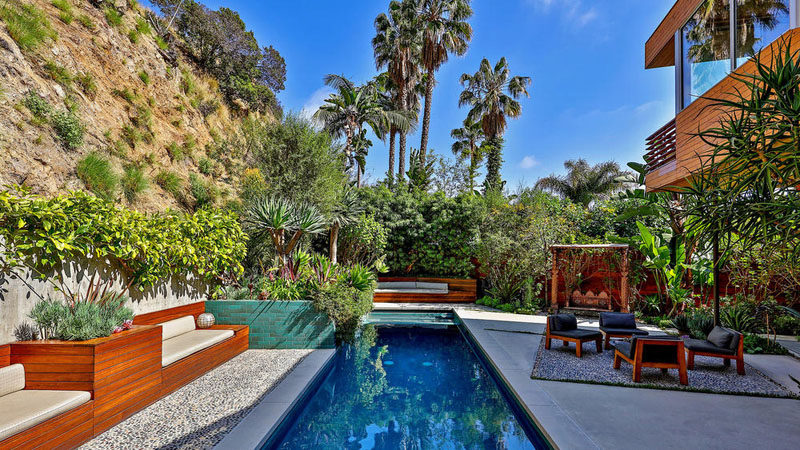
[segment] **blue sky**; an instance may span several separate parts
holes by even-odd
[[[512,74],[531,76],[530,98],[522,99],[523,117],[511,122],[507,132],[502,175],[512,188],[520,183],[533,184],[540,176],[562,172],[564,160],[582,157],[592,162],[614,160],[623,165],[628,161],[641,160],[645,138],[674,116],[673,68],[644,70],[644,43],[674,2],[667,0],[472,0],[474,37],[466,56],[452,58],[437,74],[438,85],[434,93],[429,146],[439,154],[451,155],[449,131],[460,125],[467,112],[457,104],[461,87],[457,79],[464,72],[474,73],[482,58],[486,57],[493,63],[503,56],[508,59]],[[214,9],[224,5],[238,11],[262,45],[272,45],[280,51],[287,63],[286,89],[277,95],[286,111],[314,110],[328,94],[321,80],[326,73],[343,74],[361,83],[376,74],[371,45],[374,18],[388,6],[388,0],[310,1],[208,1],[204,4]],[[381,178],[387,169],[388,145],[375,139],[367,161],[371,179]],[[418,133],[409,138],[409,145],[419,147]]]

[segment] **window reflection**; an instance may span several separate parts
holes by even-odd
[[[685,107],[726,76],[730,71],[731,60],[730,49],[730,5],[729,0],[706,0],[701,5],[682,30],[683,38],[683,106]]]
[[[746,62],[748,58],[753,56],[763,48],[779,38],[783,33],[789,29],[789,0],[737,0],[736,13],[736,67]]]

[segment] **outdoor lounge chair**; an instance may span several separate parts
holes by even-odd
[[[601,312],[599,320],[600,330],[604,337],[605,349],[611,349],[610,338],[630,338],[633,336],[646,336],[650,334],[647,331],[636,328],[635,315],[631,313],[605,312]]]
[[[679,338],[674,336],[664,336],[642,337],[634,336],[628,341],[618,341],[614,343],[615,351],[613,367],[618,370],[623,359],[633,365],[633,382],[641,382],[641,367],[648,367],[661,368],[665,374],[669,368],[678,369],[681,384],[688,385],[688,379],[683,341]]]
[[[575,316],[571,314],[558,314],[548,316],[547,320],[545,342],[545,348],[550,349],[551,343],[551,339],[561,340],[566,347],[570,341],[576,344],[576,356],[580,358],[582,355],[582,346],[583,342],[595,341],[598,354],[602,352],[602,334],[598,331],[583,329],[577,327],[577,320]]]
[[[694,356],[698,355],[722,358],[725,366],[730,366],[730,361],[735,358],[737,365],[737,373],[741,375],[745,375],[743,355],[743,335],[734,330],[719,326],[715,326],[709,334],[707,340],[691,339],[685,339],[684,343],[688,361],[688,367],[691,371],[694,367]]]

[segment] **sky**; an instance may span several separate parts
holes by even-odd
[[[457,106],[462,86],[457,82],[462,73],[474,73],[485,56],[493,64],[505,55],[513,75],[531,76],[530,98],[522,98],[522,117],[510,121],[505,137],[503,176],[509,187],[534,184],[538,178],[563,171],[563,161],[582,157],[592,163],[613,160],[623,166],[630,161],[641,161],[645,139],[674,116],[673,68],[644,70],[644,43],[675,1],[671,0],[473,0],[473,38],[464,57],[453,56],[436,74],[438,84],[434,92],[429,145],[437,154],[452,156],[450,131],[460,126],[468,110]],[[354,0],[340,1],[310,0],[226,1],[204,0],[212,10],[223,5],[239,12],[262,46],[273,45],[287,61],[286,89],[277,95],[285,111],[309,114],[316,110],[330,92],[321,81],[329,73],[342,74],[360,83],[377,74],[371,45],[375,17],[386,10],[389,0]],[[388,144],[374,138],[367,161],[367,175],[373,180],[383,177],[388,167]],[[408,138],[409,146],[419,147],[419,131]]]

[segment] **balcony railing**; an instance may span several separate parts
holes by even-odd
[[[673,119],[646,139],[646,151],[644,158],[647,164],[647,173],[651,172],[676,159],[676,126],[675,119]]]

